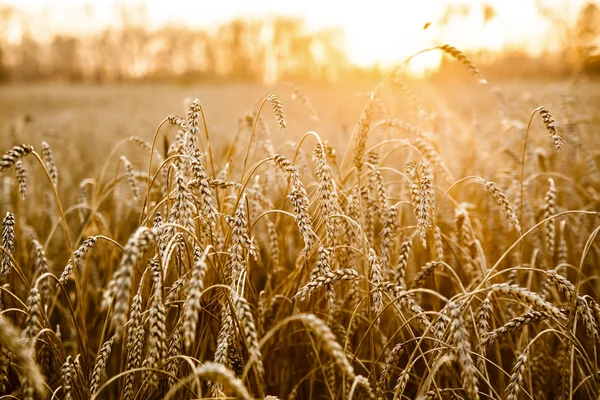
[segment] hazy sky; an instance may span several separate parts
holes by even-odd
[[[449,43],[466,50],[483,47],[494,49],[513,47],[525,48],[531,51],[542,51],[552,46],[551,35],[557,31],[548,20],[539,16],[533,0],[386,0],[351,1],[325,0],[275,0],[167,0],[0,0],[18,7],[39,34],[74,32],[81,33],[93,31],[117,22],[119,3],[131,8],[138,4],[144,4],[146,11],[146,19],[149,25],[155,27],[167,24],[179,24],[209,28],[234,17],[259,18],[275,14],[293,15],[304,18],[309,29],[318,29],[335,26],[343,29],[347,54],[355,62],[364,65],[375,63],[395,63],[416,51],[435,44]],[[573,16],[586,0],[538,0],[543,4],[554,8],[559,16]],[[448,5],[452,6],[469,5],[471,10],[468,14],[454,17],[448,25],[443,27],[435,22],[440,20]],[[486,23],[483,18],[482,7],[486,2],[494,8],[496,15],[494,19]],[[422,28],[425,22],[433,22],[430,28],[423,32]]]

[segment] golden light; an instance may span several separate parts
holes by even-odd
[[[509,49],[538,53],[558,48],[560,34],[550,19],[540,14],[540,5],[551,7],[564,17],[573,18],[585,0],[507,0],[503,1],[479,0],[440,0],[404,1],[371,0],[367,2],[346,2],[315,0],[296,2],[264,0],[247,1],[241,0],[227,0],[212,2],[208,7],[205,2],[190,0],[172,0],[167,3],[148,0],[83,0],[7,0],[3,1],[22,10],[24,16],[34,22],[33,29],[60,33],[65,31],[86,32],[114,24],[124,4],[134,10],[138,5],[151,28],[169,24],[210,29],[233,18],[263,19],[275,15],[293,16],[303,19],[308,30],[315,31],[333,27],[340,29],[344,35],[343,44],[346,55],[353,64],[362,67],[378,66],[389,67],[396,65],[419,50],[438,45],[448,43],[465,51],[477,51],[498,52]],[[411,73],[419,75],[438,66],[441,59],[440,54],[428,53],[414,59],[407,68]],[[427,29],[422,29],[426,23],[431,23]]]

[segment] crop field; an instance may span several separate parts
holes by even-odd
[[[6,399],[418,399],[591,399],[600,397],[600,285],[599,279],[600,181],[600,83],[593,81],[484,81],[480,71],[457,49],[440,48],[466,67],[454,80],[410,80],[398,74],[373,83],[260,85],[238,83],[193,85],[139,84],[108,85],[14,84],[0,88],[0,245],[0,394]]]

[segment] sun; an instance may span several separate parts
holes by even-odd
[[[167,3],[150,0],[131,0],[131,4],[144,5],[149,29],[171,24],[181,25],[193,28],[210,29],[234,18],[264,20],[274,16],[289,16],[301,19],[309,31],[316,32],[333,28],[342,31],[343,49],[349,62],[359,67],[395,67],[416,52],[443,44],[449,44],[466,52],[485,51],[489,54],[498,54],[508,49],[528,52],[532,54],[555,50],[561,44],[560,30],[540,11],[538,3],[542,3],[566,20],[575,20],[577,11],[586,0],[423,0],[417,1],[395,0],[370,0],[366,2],[342,2],[331,0],[304,0],[300,2],[267,0],[224,0],[213,3],[208,9],[202,2],[191,0],[172,0]],[[0,0],[21,8],[26,18],[33,21],[44,21],[33,25],[52,32],[38,32],[46,37],[50,33],[64,34],[75,33],[87,33],[116,23],[120,0]],[[439,66],[441,55],[436,52],[429,52],[416,57],[407,66],[407,71],[418,76]],[[8,40],[21,36],[18,27],[9,27]],[[93,18],[85,19],[82,3],[94,10]]]
[[[361,67],[379,66],[386,68],[397,66],[416,52],[447,43],[468,52],[484,51],[488,54],[499,54],[508,49],[536,53],[552,50],[550,36],[557,31],[552,28],[552,22],[541,14],[534,0],[524,1],[509,0],[501,2],[492,2],[484,0],[424,0],[417,2],[372,0],[367,3],[350,2],[337,10],[327,10],[318,16],[310,12],[304,15],[308,23],[318,27],[335,25],[343,31],[346,55],[351,63]],[[437,52],[427,52],[411,60],[407,68],[410,73],[420,75],[439,66],[442,56]],[[566,14],[576,9],[581,0],[575,0],[563,10]],[[318,2],[304,0],[308,8]],[[560,0],[548,0],[549,5]]]
[[[435,12],[435,7],[431,7],[431,1],[411,2],[372,0],[366,8],[365,3],[351,2],[344,5],[343,10],[325,20],[318,21],[324,24],[332,24],[340,28],[344,35],[345,52],[350,62],[361,67],[379,66],[384,67],[392,67],[400,63],[412,54],[426,47],[431,43],[432,37],[431,33],[423,29],[424,24],[430,20]],[[439,63],[439,57],[427,56],[410,63],[410,72],[420,72]],[[311,16],[307,15],[307,21],[311,22]]]

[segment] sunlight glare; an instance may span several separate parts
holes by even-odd
[[[264,19],[277,15],[290,16],[303,19],[309,32],[338,27],[343,34],[343,48],[350,62],[359,67],[379,66],[389,68],[397,65],[419,50],[447,43],[466,51],[500,52],[508,49],[525,51],[533,55],[557,48],[560,33],[545,16],[541,15],[535,3],[560,7],[560,11],[568,14],[579,7],[585,0],[508,0],[500,2],[485,0],[424,0],[413,2],[377,0],[370,0],[367,5],[361,2],[340,3],[336,1],[306,0],[300,2],[225,0],[211,3],[209,8],[202,2],[187,0],[172,0],[167,3],[148,0],[83,0],[4,0],[4,2],[20,8],[32,23],[33,34],[43,36],[50,32],[59,34],[69,30],[79,33],[99,30],[118,21],[120,9],[125,4],[133,10],[144,9],[143,15],[131,14],[132,18],[147,20],[147,26],[158,28],[165,25],[180,25],[210,29],[232,18]],[[418,76],[440,64],[440,55],[429,54],[420,56],[411,62],[408,70]],[[19,31],[15,28],[10,31],[12,38]],[[426,22],[432,23],[427,29],[422,29]]]

